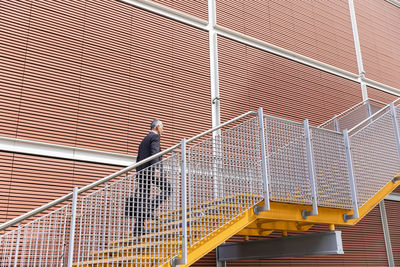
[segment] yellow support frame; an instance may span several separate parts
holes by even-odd
[[[270,202],[270,210],[262,212],[258,215],[254,213],[253,208],[249,209],[234,219],[232,222],[228,223],[192,247],[188,249],[188,262],[185,266],[189,266],[234,235],[255,236],[267,236],[275,230],[279,230],[286,234],[289,231],[306,231],[311,228],[314,224],[325,224],[331,229],[336,225],[354,225],[360,221],[365,216],[389,194],[400,185],[400,181],[394,182],[390,181],[373,197],[364,204],[359,210],[360,218],[351,220],[345,222],[343,218],[343,214],[352,214],[352,210],[323,207],[318,208],[319,214],[304,219],[301,214],[304,209],[310,210],[311,206],[307,205],[294,204],[274,202]],[[171,266],[170,261],[162,266]],[[257,205],[264,205],[263,201]]]

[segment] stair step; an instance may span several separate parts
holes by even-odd
[[[179,221],[163,221],[159,222],[155,221],[148,222],[145,226],[146,230],[156,230],[170,228],[181,228],[182,226],[182,220],[177,220]],[[187,221],[187,225],[191,225],[196,223],[197,222],[203,222],[205,221],[210,222],[215,221],[221,219],[221,216],[209,214],[206,214],[199,217],[192,218],[188,218]]]
[[[73,266],[78,267],[94,267],[92,266],[101,267],[113,267],[119,266],[117,267],[124,266],[128,267],[135,266],[159,266],[169,261],[174,255],[167,256],[159,255],[148,255],[144,256],[142,255],[138,256],[133,254],[132,256],[128,256],[116,257],[108,259],[100,259],[74,263]]]
[[[135,254],[138,249],[140,253],[141,252],[151,250],[155,251],[160,250],[162,251],[175,246],[182,244],[182,240],[180,239],[178,240],[164,240],[149,242],[141,243],[139,244],[120,247],[116,247],[93,253],[93,257],[107,258],[111,257],[115,257],[116,255],[120,256],[135,255]]]
[[[188,214],[190,213],[194,213],[199,210],[203,210],[208,208],[209,207],[216,207],[220,205],[239,205],[241,204],[233,203],[226,202],[229,200],[236,199],[242,197],[249,197],[256,198],[254,197],[264,198],[262,195],[258,196],[253,194],[243,193],[240,193],[233,195],[216,199],[217,200],[212,200],[199,204],[194,205],[187,209]],[[181,215],[182,213],[182,209],[180,209],[175,211],[168,211],[159,215],[160,217],[167,216],[172,216]]]

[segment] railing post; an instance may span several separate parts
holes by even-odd
[[[171,184],[174,185],[176,184],[175,179],[175,167],[174,169],[175,163],[175,153],[177,152],[173,151],[171,153]],[[175,192],[171,192],[171,206],[172,210],[175,210],[176,206],[175,199]],[[171,190],[173,191],[174,189],[173,185]]]
[[[353,210],[353,214],[352,215],[344,214],[343,217],[344,221],[346,222],[351,219],[355,219],[359,218],[358,204],[356,188],[355,182],[354,175],[352,160],[351,155],[351,151],[348,133],[347,129],[343,131],[345,146],[346,151],[346,155],[348,171],[350,188],[352,199]]]
[[[367,107],[367,115],[368,117],[372,116],[372,112],[369,99],[368,98],[365,102],[365,103]]]
[[[259,125],[260,133],[260,142],[262,170],[263,187],[264,191],[264,206],[256,206],[254,207],[254,211],[257,215],[261,213],[259,212],[270,210],[269,191],[268,177],[267,170],[267,163],[266,148],[264,126],[264,119],[263,108],[260,107],[258,110]]]
[[[19,248],[20,240],[21,225],[21,221],[18,225],[17,238],[16,247],[14,257],[14,267],[17,267],[18,261]]]
[[[184,265],[187,264],[187,196],[186,173],[186,168],[187,164],[186,153],[186,140],[182,138],[181,145],[181,157],[182,161],[181,172],[181,201],[182,201],[181,205],[182,213],[182,257],[180,258],[175,258],[171,261],[171,265],[174,266]]]
[[[397,148],[399,156],[399,160],[400,158],[400,141],[399,130],[398,126],[396,113],[393,101],[391,104],[390,102],[390,108],[393,121],[395,137],[396,139]]]
[[[71,211],[72,217],[71,216],[70,235],[69,241],[68,260],[68,267],[72,267],[73,263],[73,259],[74,241],[75,228],[76,218],[76,213],[77,199],[78,195],[77,194],[78,189],[76,186],[73,190],[73,195]]]
[[[308,169],[311,188],[312,198],[312,205],[313,209],[310,211],[304,210],[302,211],[302,215],[305,220],[308,216],[317,215],[318,215],[317,195],[315,181],[315,176],[313,160],[311,141],[308,121],[307,118],[304,122],[304,130],[306,142],[307,157],[308,165]]]
[[[106,224],[106,220],[107,202],[107,196],[108,186],[108,182],[106,182],[104,186],[104,202],[103,217],[103,221],[102,238],[102,245],[103,251],[105,248],[105,242]]]
[[[336,113],[334,116],[334,121],[333,119],[334,125],[334,130],[338,132],[339,132],[339,124],[338,119]]]

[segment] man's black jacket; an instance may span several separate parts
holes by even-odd
[[[138,162],[144,159],[160,152],[160,136],[154,132],[150,132],[142,141],[140,145],[139,144],[139,149],[137,159],[136,161]],[[139,171],[143,169],[160,161],[161,161],[161,156],[152,160],[137,167],[136,170]]]

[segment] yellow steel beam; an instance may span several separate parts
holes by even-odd
[[[388,195],[400,185],[400,180],[395,183],[391,181],[388,183],[376,194],[361,207],[359,208],[359,212],[360,218],[358,219],[350,220],[353,225],[357,223],[366,215],[376,206]],[[400,177],[399,173],[396,177]]]
[[[274,202],[270,202],[270,210],[262,212],[258,215],[258,219],[262,219],[280,221],[285,221],[306,222],[312,224],[321,224],[350,225],[354,225],[366,215],[400,184],[400,180],[395,183],[390,181],[374,196],[361,207],[359,209],[360,218],[351,220],[345,222],[343,218],[343,214],[353,214],[352,210],[322,207],[318,207],[318,215],[310,216],[306,219],[302,217],[301,213],[303,209],[309,210],[313,208],[308,205],[294,204]],[[263,206],[263,201],[258,204]]]
[[[254,222],[250,224],[243,230],[237,233],[237,235],[241,235],[262,236],[266,236],[275,231],[306,231],[310,229],[313,225],[313,224],[291,221],[271,221],[259,219]]]
[[[234,219],[233,221],[226,224],[218,230],[213,233],[205,238],[194,246],[188,249],[188,261],[187,265],[180,265],[183,266],[189,266],[208,253],[216,247],[224,242],[228,239],[236,234],[248,225],[256,220],[257,216],[254,212],[252,208],[251,208],[246,211]],[[171,266],[171,262],[169,262],[162,266]]]

